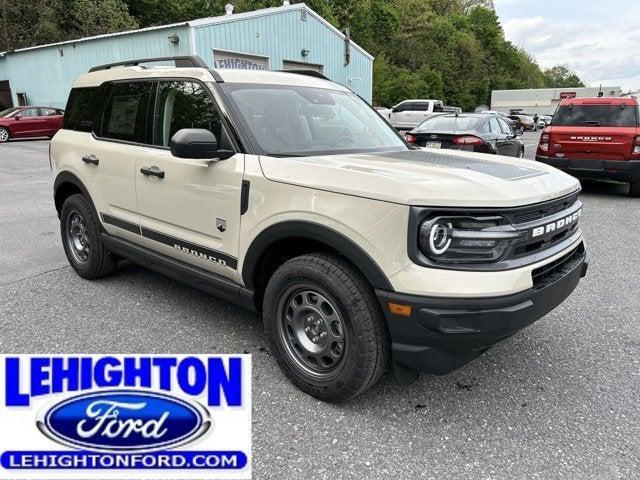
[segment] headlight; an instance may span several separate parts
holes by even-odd
[[[489,263],[499,261],[511,246],[521,237],[521,233],[516,230],[507,220],[500,216],[484,217],[462,216],[438,216],[423,221],[419,229],[419,244],[421,252],[434,262],[451,264],[472,263]]]

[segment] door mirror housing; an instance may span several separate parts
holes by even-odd
[[[233,156],[235,152],[227,150],[219,150],[216,136],[210,130],[189,128],[180,130],[174,134],[170,141],[170,149],[173,156],[186,159],[224,160]]]
[[[20,120],[21,118],[21,116],[19,115],[17,115],[12,118],[15,120]]]

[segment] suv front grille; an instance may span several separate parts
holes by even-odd
[[[577,201],[577,194],[576,194],[565,198],[565,199],[557,203],[543,205],[538,207],[534,207],[530,210],[522,213],[515,214],[513,218],[513,223],[516,224],[526,223],[542,219],[542,218],[550,216],[567,209]]]
[[[580,262],[585,258],[585,251],[584,244],[582,243],[571,252],[570,252],[556,260],[534,270],[532,272],[533,287],[535,291],[539,290],[553,283],[563,277],[575,267]]]
[[[582,207],[582,203],[573,196],[559,202],[536,209],[528,212],[513,214],[511,220],[515,228],[525,233],[524,238],[519,240],[512,248],[508,258],[515,259],[541,252],[558,244],[574,235],[578,230],[578,222]]]

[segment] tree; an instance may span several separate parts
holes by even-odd
[[[491,90],[506,89],[584,86],[577,75],[566,66],[557,66],[543,72],[531,55],[506,40],[498,17],[487,0],[306,0],[307,4],[341,31],[350,28],[352,39],[376,57],[374,64],[374,103],[389,106],[408,98],[437,98],[466,110],[489,102]],[[224,14],[224,6],[232,0],[1,0],[4,4],[1,41],[10,49],[154,25],[159,25]],[[283,5],[281,0],[233,0],[236,13]]]
[[[567,65],[559,65],[543,71],[543,73],[545,86],[549,88],[560,88],[583,87],[585,86],[575,72],[570,69]]]

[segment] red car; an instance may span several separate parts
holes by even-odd
[[[604,179],[630,183],[630,196],[640,197],[640,104],[637,98],[601,97],[599,98],[576,98],[562,100],[553,118],[551,125],[544,130],[537,149],[536,160],[556,167],[579,178],[592,179]]]
[[[12,138],[41,137],[52,137],[62,127],[64,111],[60,109],[51,107],[27,106],[23,107],[13,107],[0,112],[0,142],[6,142]]]

